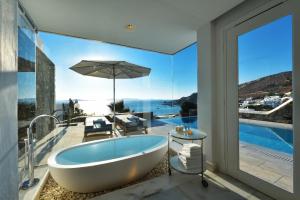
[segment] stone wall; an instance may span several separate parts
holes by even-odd
[[[18,199],[18,186],[17,149],[17,58],[17,4],[17,0],[0,0],[0,181],[1,179],[0,188],[0,199],[7,199],[11,200]]]
[[[36,101],[37,105],[36,110],[36,116],[43,114],[50,114],[54,112],[55,108],[55,66],[53,62],[38,48],[36,48]],[[45,118],[40,118],[37,123],[36,128],[37,138],[41,138],[47,134],[54,129],[54,123],[53,119]]]
[[[293,102],[290,103],[281,109],[278,110],[268,115],[264,114],[250,113],[239,113],[239,118],[246,119],[251,119],[263,121],[267,121],[281,123],[292,124],[293,122]]]

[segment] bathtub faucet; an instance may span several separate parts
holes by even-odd
[[[21,186],[21,189],[25,190],[30,188],[36,185],[39,181],[39,179],[38,178],[34,178],[34,152],[35,142],[32,129],[33,125],[38,119],[46,117],[55,119],[56,123],[57,123],[61,122],[53,115],[43,114],[34,118],[30,123],[28,128],[27,129],[27,139],[23,140],[25,141],[25,160],[26,158],[26,151],[27,153],[27,159],[25,167],[27,167],[28,180],[24,181]]]

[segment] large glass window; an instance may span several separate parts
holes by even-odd
[[[176,99],[175,103],[179,108],[179,113],[178,113],[181,118],[182,124],[189,127],[196,128],[197,126],[197,44],[195,43],[190,46],[177,53],[174,55],[173,76],[173,93],[174,99]]]
[[[36,50],[35,39],[36,35],[33,29],[24,16],[21,13],[18,17],[18,71],[17,75],[18,83],[18,136],[19,158],[19,162],[20,180],[21,182],[25,175],[24,171],[25,161],[25,157],[24,153],[25,149],[24,139],[27,138],[27,128],[30,122],[34,118],[36,111],[36,78],[35,74],[36,56]]]
[[[110,121],[111,119],[113,96],[113,80],[97,77],[92,77],[86,76],[76,73],[68,68],[83,60],[124,60],[142,66],[147,67],[151,69],[149,76],[133,79],[117,79],[115,92],[117,103],[117,113],[133,113],[138,116],[148,119],[149,126],[161,124],[175,125],[187,124],[196,127],[197,97],[197,45],[194,44],[174,55],[170,55],[153,52],[88,40],[81,39],[46,33],[40,33],[39,36],[43,42],[44,48],[48,56],[56,65],[55,85],[56,93],[56,110],[63,110],[64,116],[61,118],[66,121],[79,115],[107,116]],[[68,116],[69,105],[73,105],[75,102],[80,108],[78,112],[72,113]],[[123,128],[117,127],[121,133]]]
[[[20,152],[24,145],[23,141],[26,136],[26,128],[33,117],[42,114],[56,114],[61,121],[55,128],[53,120],[44,118],[38,120],[33,129],[35,141],[34,147],[35,167],[37,177],[45,172],[43,166],[47,164],[47,160],[51,153],[73,145],[89,141],[135,134],[166,134],[176,126],[181,125],[192,128],[197,128],[197,59],[196,43],[190,46],[174,55],[171,55],[100,42],[40,32],[36,37],[34,31],[28,32],[32,34],[32,41],[20,31],[19,36],[20,58],[23,54],[27,64],[23,67],[23,63],[19,63],[19,101],[27,104],[18,104],[23,110],[19,111],[19,123],[22,122],[22,131],[19,135],[20,145]],[[149,68],[151,72],[148,76],[135,78],[130,75],[115,79],[115,89],[113,85],[113,79],[108,78],[89,76],[75,72],[69,68],[83,60],[100,61],[126,61],[140,66]],[[116,116],[114,121],[113,110],[113,104],[114,88],[116,100]],[[20,153],[20,170],[24,166],[25,156]],[[34,40],[37,36],[37,48]],[[134,75],[134,68],[130,73]]]
[[[292,78],[293,71],[292,60],[292,16],[286,16],[270,23],[238,36],[238,52],[239,104],[239,166],[241,170],[282,188],[289,191],[293,191],[293,101]]]

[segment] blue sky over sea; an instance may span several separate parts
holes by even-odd
[[[40,33],[40,37],[44,44],[44,50],[48,56],[56,65],[56,93],[58,99],[74,98],[85,99],[112,99],[112,80],[90,77],[81,75],[74,72],[68,68],[84,59],[89,60],[123,60],[147,67],[151,68],[151,72],[149,77],[116,81],[116,97],[120,99],[125,98],[152,99],[170,99],[177,98],[182,96],[189,95],[197,90],[197,46],[195,44],[173,56],[154,52],[137,49],[95,41],[81,39],[46,33]]]
[[[116,98],[120,99],[125,98],[148,99],[172,99],[189,95],[197,90],[197,46],[195,44],[173,56],[154,52],[137,49],[95,41],[81,39],[46,33],[40,33],[40,37],[44,44],[44,50],[48,56],[56,65],[56,93],[57,99],[77,98],[82,99],[112,99],[112,80],[79,75],[68,68],[82,60],[123,60],[147,67],[151,68],[151,72],[149,77],[116,81]]]
[[[238,53],[239,57],[238,61],[239,67],[239,82],[242,83],[254,80],[269,75],[292,70],[292,16],[286,16],[270,23],[265,25],[239,36],[238,39]]]
[[[82,60],[123,60],[147,67],[151,68],[151,72],[149,77],[116,81],[116,99],[128,98],[139,99],[174,99],[189,95],[197,90],[197,45],[196,43],[174,55],[169,55],[148,51],[100,42],[41,32],[39,36],[43,42],[43,49],[48,56],[56,64],[56,99],[61,100],[71,98],[77,99],[102,100],[112,99],[112,80],[98,78],[80,75],[68,68]],[[242,83],[246,82],[269,75],[292,70],[292,16],[287,16],[239,36],[238,38],[239,68],[239,82]],[[27,98],[34,97],[34,73],[29,74],[23,73],[18,75],[19,83],[19,98]]]

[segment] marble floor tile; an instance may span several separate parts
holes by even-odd
[[[260,192],[254,190],[230,177],[223,175],[215,174],[211,172],[206,172],[206,178],[209,182],[208,188],[202,187],[200,176],[190,175],[186,175],[175,173],[171,176],[166,175],[159,177],[134,185],[100,196],[93,198],[93,200],[111,200],[115,199],[122,200],[193,200],[229,200],[258,199],[271,199]]]

